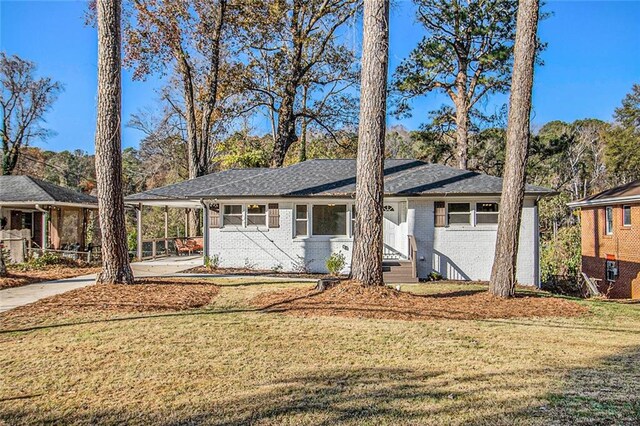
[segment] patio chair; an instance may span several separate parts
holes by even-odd
[[[182,239],[177,239],[175,240],[175,244],[176,250],[178,255],[181,255],[183,253],[187,253],[191,256],[192,250],[192,249],[189,245],[187,241],[187,243]]]
[[[190,248],[192,252],[197,252],[203,250],[203,243],[202,238],[195,238],[187,240],[186,245]]]

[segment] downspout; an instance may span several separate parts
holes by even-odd
[[[537,275],[536,280],[536,286],[538,289],[542,289],[541,274],[540,249],[540,238],[539,215],[539,200],[544,196],[538,195],[535,201],[535,208],[534,212],[535,220],[535,232],[536,244],[535,248],[536,272]]]
[[[42,245],[41,249],[44,251],[47,247],[48,233],[47,224],[48,226],[48,218],[49,212],[38,204],[36,204],[35,209],[43,214],[42,225],[42,229],[41,233],[42,239]]]

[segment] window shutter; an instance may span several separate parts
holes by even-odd
[[[445,202],[441,201],[436,201],[434,204],[434,227],[442,227],[446,226],[446,215]]]
[[[218,204],[212,204],[210,207],[210,219],[209,224],[210,228],[220,228],[221,226],[220,213],[220,205]]]
[[[279,228],[280,226],[279,208],[279,204],[275,203],[270,203],[268,206],[269,211],[268,216],[269,214],[269,225],[268,223],[269,228]]]

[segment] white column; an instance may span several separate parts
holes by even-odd
[[[142,240],[143,242],[142,235],[142,204],[139,204],[136,210],[137,220],[137,257],[140,262],[142,259],[143,247]]]
[[[209,217],[209,205],[206,201],[203,206],[203,219],[202,224],[203,222],[203,262],[210,254],[210,249],[209,251],[210,244],[210,240]]]

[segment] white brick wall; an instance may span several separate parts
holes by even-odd
[[[298,263],[306,263],[312,272],[326,272],[326,260],[333,252],[342,251],[349,265],[353,246],[351,239],[344,237],[327,238],[321,237],[293,238],[293,202],[280,202],[280,227],[260,230],[217,228],[210,229],[210,255],[219,255],[221,267],[244,267],[246,262],[254,268],[271,269],[281,264],[284,271],[292,271]],[[418,276],[424,278],[433,270],[450,279],[489,280],[496,240],[496,225],[434,228],[433,200],[423,199],[408,200],[408,216],[413,215],[413,228],[418,250]],[[520,284],[538,284],[537,212],[533,200],[525,200],[521,227],[517,277]]]
[[[332,252],[343,251],[348,265],[351,261],[352,243],[351,238],[341,237],[328,238],[322,237],[300,238],[293,238],[293,203],[279,203],[280,213],[280,228],[245,229],[241,228],[210,228],[210,256],[219,255],[221,267],[244,267],[247,261],[253,268],[264,269],[270,269],[281,265],[284,271],[293,271],[297,264],[306,263],[312,272],[326,272],[326,261]]]

